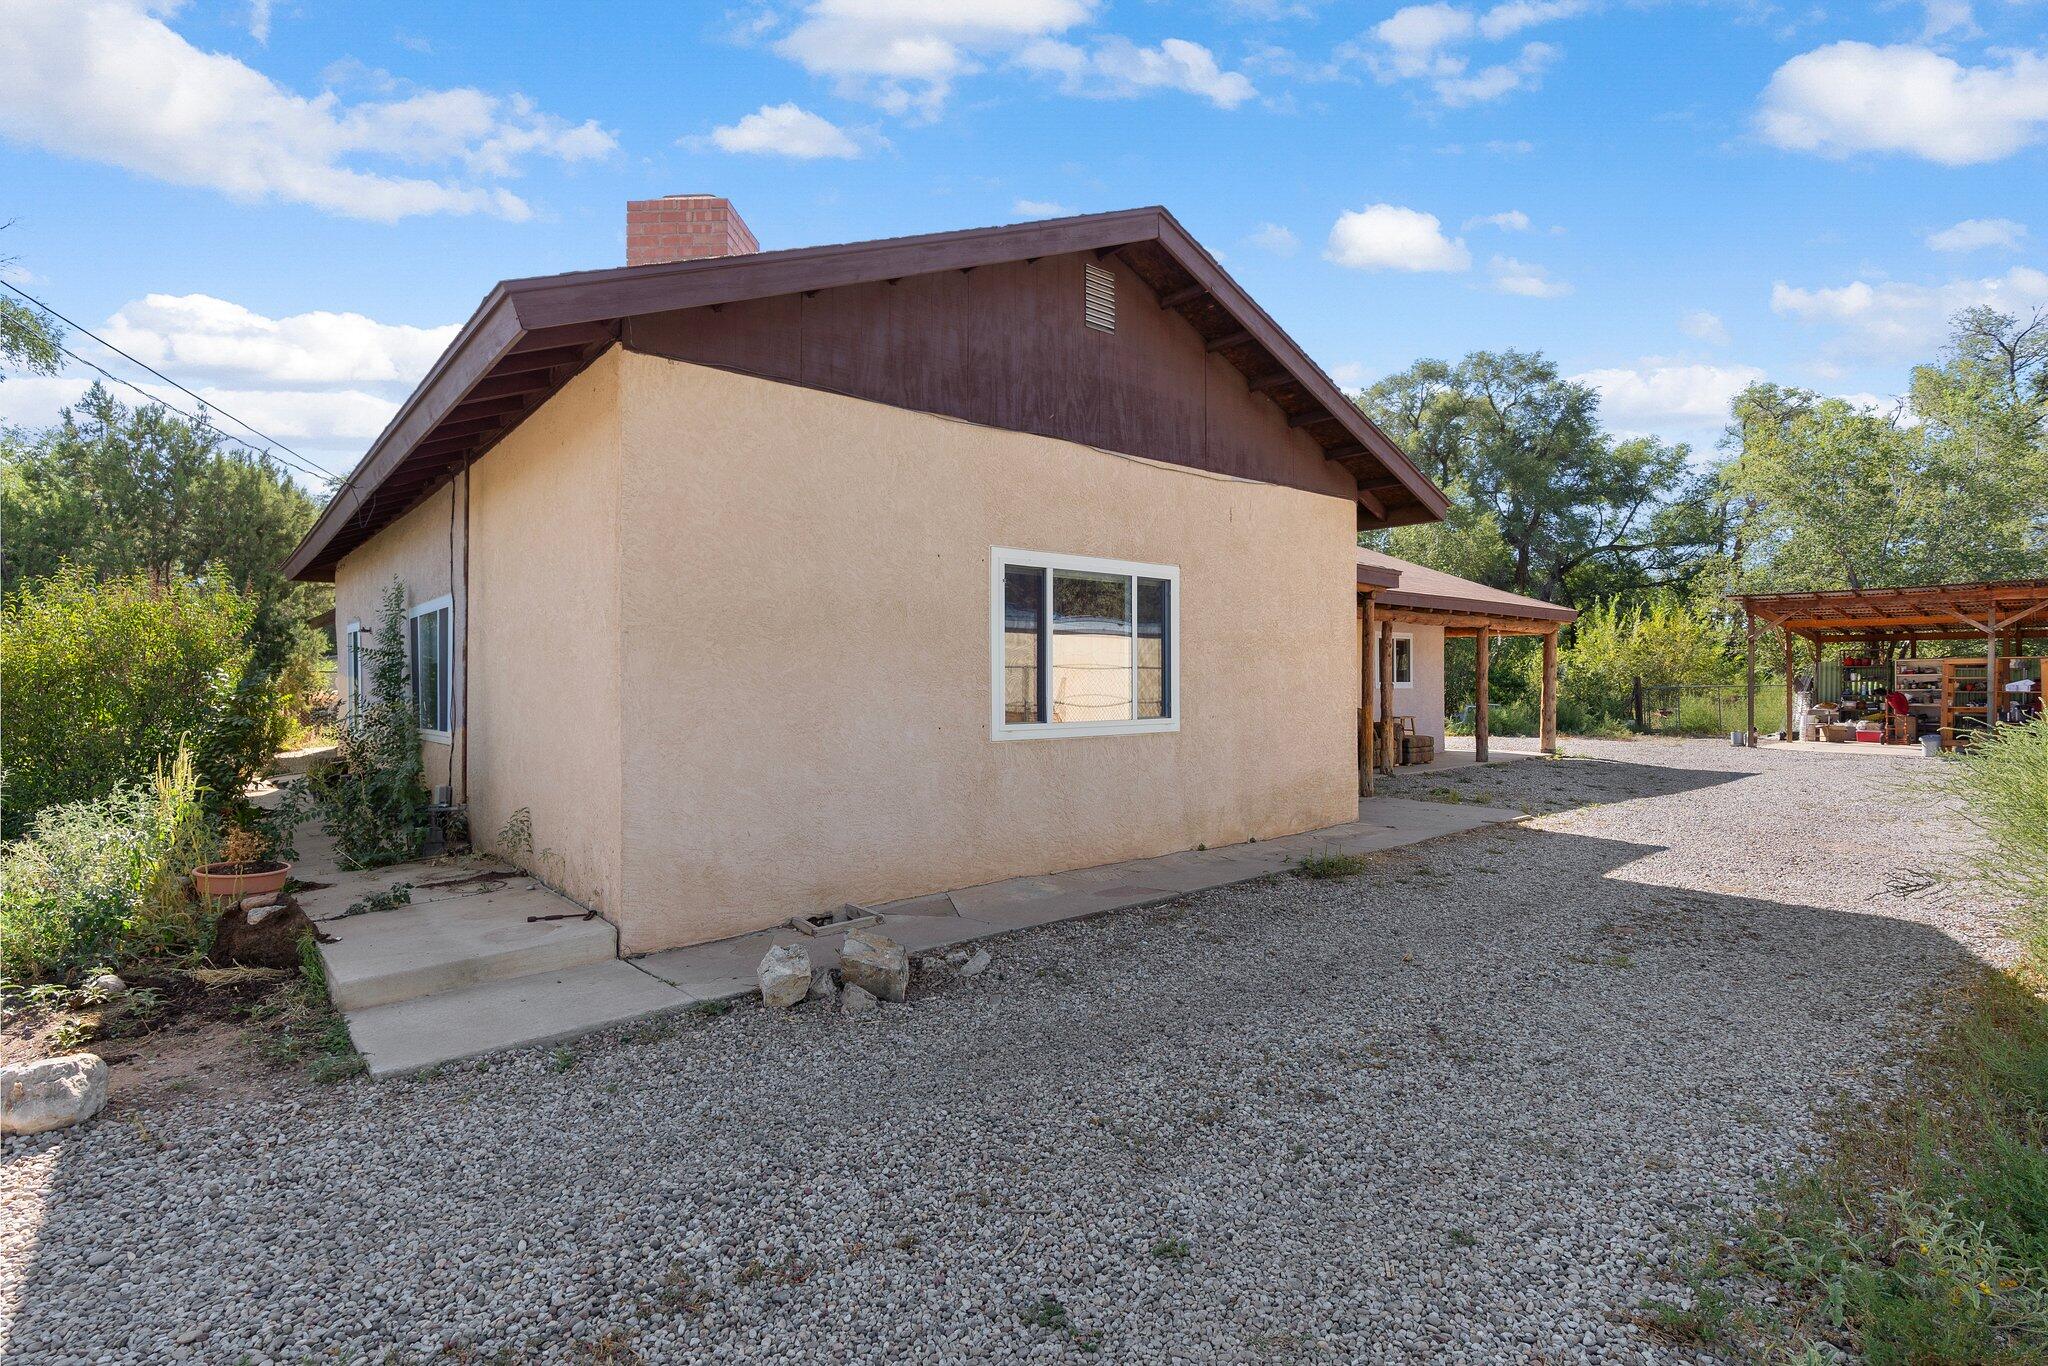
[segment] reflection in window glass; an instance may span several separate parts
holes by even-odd
[[[1140,578],[1136,580],[1136,618],[1137,716],[1142,720],[1169,716],[1167,653],[1169,647],[1167,632],[1170,584],[1162,579]]]
[[[1394,659],[1393,664],[1394,682],[1398,684],[1411,684],[1413,680],[1413,643],[1410,637],[1396,637],[1394,643]]]
[[[1007,566],[1004,575],[1004,706],[1006,724],[1037,723],[1043,721],[1043,659],[1045,636],[1045,570],[1035,567]]]
[[[1135,716],[1135,694],[1132,643],[1131,579],[1124,575],[1057,570],[1053,574],[1053,633],[1051,667],[1051,713],[1054,722],[1131,720]]]

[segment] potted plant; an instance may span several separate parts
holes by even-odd
[[[228,900],[280,891],[290,875],[292,863],[271,856],[271,840],[265,836],[238,826],[231,828],[223,845],[221,860],[193,869],[192,876],[195,891],[203,898]]]

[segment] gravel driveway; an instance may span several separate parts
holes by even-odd
[[[1394,779],[1394,795],[1465,795],[1543,811],[1588,798],[1600,804],[1392,853],[1347,882],[1287,877],[995,942],[995,967],[972,980],[921,970],[910,1003],[868,1023],[747,1008],[390,1083],[108,1117],[71,1134],[8,1142],[0,1175],[0,1333],[6,1361],[398,1359],[610,1361],[1096,1359],[1120,1361],[1682,1359],[1629,1321],[1687,1228],[1722,1220],[1806,1140],[1815,1106],[1879,1079],[1922,990],[1977,955],[2004,955],[1988,911],[1887,894],[1886,869],[1938,860],[1959,832],[1910,782],[1933,765],[1737,750],[1708,742],[1566,743],[1577,758]]]

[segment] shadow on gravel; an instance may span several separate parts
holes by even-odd
[[[1521,809],[1540,814],[1586,806],[1669,796],[1698,791],[1758,776],[1753,770],[1697,768],[1566,754],[1553,759],[1515,751],[1486,764],[1439,770],[1402,770],[1379,780],[1379,795],[1437,801],[1466,801]]]
[[[1392,852],[1344,882],[1281,878],[997,941],[995,967],[968,982],[918,975],[913,1009],[860,1025],[810,1010],[774,1015],[751,1008],[557,1051],[496,1060],[411,1083],[355,1083],[311,1102],[180,1109],[8,1147],[7,1166],[55,1153],[41,1229],[0,1237],[15,1320],[0,1360],[370,1353],[384,1346],[575,1358],[601,1348],[661,1361],[727,1349],[766,1358],[865,1358],[900,1351],[904,1322],[946,1322],[966,1335],[933,1353],[1020,1357],[1081,1333],[1104,1360],[1158,1359],[1197,1339],[1223,1359],[1252,1359],[1283,1338],[1316,1359],[1363,1359],[1397,1344],[1409,1358],[1496,1360],[1646,1343],[1629,1313],[1658,1288],[1672,1238],[1795,1157],[1816,1105],[1869,1071],[1900,1005],[1969,956],[1938,930],[1905,919],[1631,881],[1627,870],[1660,846],[1517,827]],[[1600,764],[1637,797],[1697,790],[1748,775]],[[0,1190],[0,1212],[31,1221],[37,1200]],[[1051,1297],[1060,1327],[1030,1315]]]

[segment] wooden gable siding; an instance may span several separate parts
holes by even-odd
[[[1117,258],[1098,262],[1116,275],[1116,331],[1091,329],[1083,323],[1083,268],[1095,255],[1078,253],[924,275],[629,318],[621,340],[639,351],[890,404],[1354,500],[1357,483],[1269,400],[1251,392],[1239,370],[1204,346],[1201,336]]]

